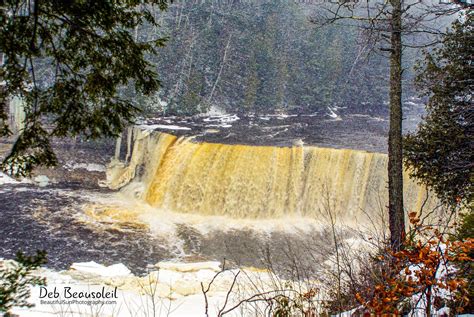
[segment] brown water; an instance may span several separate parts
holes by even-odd
[[[199,142],[187,137],[178,137],[165,133],[152,131],[137,127],[134,131],[135,138],[132,155],[129,164],[116,165],[109,174],[109,185],[114,188],[122,187],[130,181],[141,182],[143,186],[138,195],[139,199],[156,208],[176,212],[203,215],[222,215],[237,219],[273,219],[281,217],[317,217],[328,208],[347,219],[362,218],[366,215],[374,215],[387,205],[387,158],[385,154],[345,149],[334,149],[306,146],[279,147],[273,146],[232,145],[216,143]],[[407,210],[420,210],[422,203],[431,208],[436,204],[435,200],[429,197],[425,188],[418,185],[405,172],[405,203]]]

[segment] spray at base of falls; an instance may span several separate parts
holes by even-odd
[[[115,159],[110,165],[108,171],[108,186],[113,189],[121,188],[125,192],[133,192],[133,196],[156,208],[183,213],[205,215],[222,215],[240,219],[245,218],[256,219],[300,216],[316,218],[329,209],[343,218],[350,219],[356,217],[374,216],[385,209],[387,202],[387,155],[360,151],[323,148],[308,146],[280,147],[272,146],[230,145],[214,143],[197,143],[190,137],[178,137],[168,134],[154,131],[146,126],[137,126],[129,129],[133,146],[132,152],[128,151],[126,163]],[[406,210],[419,211],[422,205],[429,211],[437,203],[435,199],[428,196],[427,190],[410,179],[406,171],[404,178]]]

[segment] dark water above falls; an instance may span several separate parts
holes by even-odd
[[[382,115],[360,114],[344,114],[331,116],[322,113],[302,114],[301,114],[261,115],[221,115],[183,118],[179,117],[167,117],[143,120],[142,124],[156,125],[156,129],[163,132],[168,132],[178,136],[193,136],[196,141],[231,144],[283,146],[290,146],[296,143],[302,142],[307,145],[334,148],[341,148],[387,153],[387,140],[389,123],[388,118]],[[420,120],[424,109],[421,104],[408,101],[411,106],[404,109],[404,132],[413,131]]]

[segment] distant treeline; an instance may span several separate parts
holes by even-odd
[[[377,49],[368,56],[369,48],[360,29],[338,25],[317,28],[310,20],[318,6],[301,4],[303,1],[177,1],[164,13],[156,11],[161,27],[157,28],[145,27],[135,31],[138,40],[150,40],[159,35],[167,35],[169,40],[158,56],[152,57],[158,66],[162,87],[159,99],[166,102],[167,106],[158,103],[158,97],[138,100],[152,110],[165,111],[169,113],[199,113],[215,107],[234,112],[247,111],[258,112],[281,111],[325,111],[328,107],[360,112],[384,112],[388,91],[388,61]],[[409,79],[411,64],[409,64],[404,77]]]

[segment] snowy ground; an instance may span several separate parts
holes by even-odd
[[[31,287],[29,301],[33,307],[15,307],[11,312],[20,317],[97,317],[101,316],[120,317],[165,317],[182,317],[219,316],[219,312],[228,311],[227,316],[264,316],[263,312],[268,302],[264,300],[250,304],[243,302],[248,298],[272,298],[275,294],[294,296],[293,289],[302,294],[311,289],[318,289],[318,281],[294,282],[284,280],[266,270],[259,270],[252,268],[230,269],[223,270],[223,263],[212,261],[208,262],[180,263],[176,262],[161,262],[150,266],[147,274],[139,276],[133,275],[127,267],[119,263],[107,267],[93,262],[74,263],[68,270],[58,271],[39,269],[32,274],[47,278],[47,285]],[[336,317],[348,317],[360,314],[359,307],[342,313]],[[319,292],[312,300],[317,310],[320,302],[325,296]],[[445,307],[435,312],[433,316],[449,316],[449,309]],[[424,317],[424,309],[411,311],[410,317]],[[0,266],[8,267],[13,261],[0,259]],[[412,300],[415,303],[420,303],[415,295]]]
[[[71,269],[61,272],[42,269],[35,273],[47,278],[47,287],[39,286],[32,288],[29,302],[35,305],[31,308],[14,308],[13,313],[23,317],[41,317],[62,316],[81,317],[112,316],[116,317],[123,316],[143,317],[154,316],[158,317],[165,316],[175,317],[206,316],[206,302],[202,289],[207,290],[209,283],[213,281],[207,294],[209,316],[217,316],[219,310],[232,307],[246,292],[250,294],[258,291],[275,290],[275,276],[267,272],[248,269],[240,270],[231,296],[226,299],[228,293],[239,270],[226,270],[217,275],[222,270],[222,264],[217,262],[180,263],[170,262],[161,262],[152,267],[147,275],[140,277],[132,275],[128,269],[122,264],[106,267],[94,262],[72,264]],[[106,299],[94,299],[78,298],[80,293],[84,295],[98,292],[104,294],[108,291],[112,298]],[[242,309],[236,309],[230,316],[242,316]],[[78,293],[75,299],[71,297],[74,292]],[[260,284],[256,290],[256,280]]]
[[[1,172],[0,173],[0,185],[7,184],[15,184],[19,182],[8,176]]]

